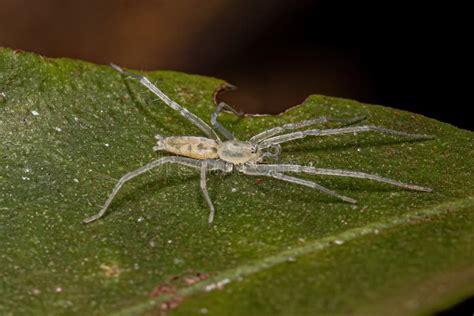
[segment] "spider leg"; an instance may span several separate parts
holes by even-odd
[[[280,126],[274,127],[264,131],[256,135],[249,139],[250,142],[257,143],[262,141],[268,138],[287,130],[293,130],[313,125],[318,124],[330,122],[338,122],[342,123],[351,124],[359,122],[365,119],[365,116],[358,116],[351,118],[341,118],[321,117],[308,120],[285,124]]]
[[[150,81],[147,77],[129,72],[124,70],[120,67],[114,64],[111,64],[112,68],[123,74],[128,75],[138,80],[143,85],[146,87],[163,101],[167,105],[179,113],[206,134],[210,138],[217,140],[220,140],[219,137],[214,130],[213,130],[201,119],[197,116],[181,106],[172,100]]]
[[[368,173],[353,171],[337,169],[332,169],[318,168],[307,166],[296,165],[288,164],[281,164],[277,165],[256,165],[255,169],[261,172],[266,172],[270,171],[279,172],[290,172],[305,173],[319,175],[326,175],[367,179],[389,184],[407,189],[412,190],[427,192],[432,192],[431,188],[414,185],[405,183],[395,180]]]
[[[278,144],[303,138],[307,136],[325,136],[345,134],[355,133],[362,132],[368,132],[372,131],[387,134],[399,136],[410,137],[414,139],[419,140],[433,139],[433,137],[428,135],[422,134],[412,134],[404,132],[386,128],[376,126],[368,125],[358,126],[338,128],[322,130],[320,129],[313,129],[302,131],[285,134],[266,139],[258,146],[261,148],[266,148],[276,144]]]
[[[265,176],[285,181],[297,184],[302,185],[315,189],[349,203],[357,203],[357,201],[353,199],[339,194],[320,185],[315,182],[291,176],[286,175],[272,170],[268,170],[261,172],[258,171],[251,166],[245,166],[245,165],[237,169],[247,175],[260,176]]]
[[[238,116],[242,116],[243,114],[224,102],[220,102],[217,107],[216,109],[211,116],[211,125],[223,135],[227,140],[231,140],[235,139],[232,133],[221,125],[217,120],[217,118],[220,112],[224,109],[229,111],[237,115]]]
[[[128,181],[150,170],[160,166],[167,163],[174,163],[179,164],[198,169],[201,168],[202,162],[201,160],[194,159],[183,157],[171,156],[167,156],[153,161],[135,170],[128,173],[119,179],[112,191],[108,197],[104,205],[100,211],[96,214],[84,220],[83,223],[89,223],[94,221],[104,216],[105,213],[110,205],[112,201],[123,185]],[[216,170],[229,171],[224,162],[218,161],[214,161],[210,166],[209,170]]]
[[[200,185],[202,193],[209,207],[210,211],[208,221],[210,225],[213,221],[215,212],[215,208],[209,196],[206,183],[206,175],[208,168],[208,161],[204,160],[201,165],[201,172]]]

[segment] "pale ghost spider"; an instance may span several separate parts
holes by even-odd
[[[215,131],[201,119],[169,98],[146,77],[125,71],[117,65],[112,64],[113,69],[137,79],[167,105],[178,112],[201,130],[208,137],[190,136],[175,136],[163,137],[156,135],[157,145],[152,148],[156,151],[166,151],[179,156],[167,156],[153,161],[123,176],[117,183],[99,213],[84,220],[84,223],[89,223],[102,217],[118,192],[125,182],[152,169],[167,163],[180,164],[200,170],[200,186],[204,197],[210,209],[208,224],[212,223],[215,212],[215,208],[209,196],[206,186],[206,172],[212,170],[219,170],[226,173],[236,170],[248,175],[269,177],[310,187],[318,190],[349,203],[357,203],[354,199],[341,195],[314,182],[285,174],[287,172],[348,177],[368,179],[390,184],[408,189],[427,192],[432,192],[430,188],[405,183],[375,175],[355,171],[318,168],[293,164],[261,164],[262,160],[267,157],[278,158],[280,153],[280,144],[310,136],[327,136],[371,131],[407,137],[418,140],[425,139],[432,139],[431,135],[413,134],[370,125],[356,126],[350,126],[328,129],[311,129],[300,131],[294,130],[325,122],[337,122],[349,124],[361,121],[365,117],[343,118],[336,118],[322,117],[283,125],[268,129],[252,137],[247,141],[236,140],[232,134],[217,121],[218,114],[224,109],[240,114],[227,104],[221,102],[211,116],[211,125],[225,137],[224,142]],[[286,131],[293,131],[288,133],[282,133]]]

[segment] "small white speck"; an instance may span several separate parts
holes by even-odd
[[[232,188],[231,191],[233,193],[237,192],[237,189],[236,188]]]
[[[374,234],[379,234],[379,230],[377,229],[375,229],[374,232]]]
[[[74,120],[77,122],[79,119],[76,117],[74,117]]]
[[[22,180],[30,180],[30,178],[25,176],[22,176]]]
[[[145,218],[143,217],[139,217],[137,220],[137,222],[141,222],[144,221]]]
[[[41,292],[39,289],[35,288],[33,289],[32,290],[32,294],[35,295],[39,295]]]
[[[59,132],[63,131],[62,130],[61,128],[57,127],[54,128],[54,129]]]
[[[30,173],[31,171],[31,169],[30,168],[26,168],[24,169],[25,173]]]
[[[345,242],[342,240],[336,240],[333,242],[337,245],[341,245]]]
[[[296,262],[296,259],[293,257],[288,257],[287,260],[289,262]]]
[[[184,263],[184,260],[179,258],[175,258],[174,257],[173,262],[175,265],[180,265]]]
[[[107,143],[105,143],[104,146],[108,147],[111,146]]]
[[[149,246],[153,248],[156,246],[156,245],[155,241],[151,240],[149,242]]]
[[[56,287],[55,290],[56,293],[60,293],[64,290],[60,287]]]
[[[205,291],[209,292],[210,291],[217,289],[222,289],[226,284],[230,283],[230,279],[227,278],[215,283],[210,284],[205,287]]]
[[[357,151],[360,152],[361,152],[361,148],[357,148]]]
[[[74,178],[73,181],[77,183],[79,183],[79,180],[76,178]]]
[[[0,96],[4,98],[6,97],[6,94],[4,92],[0,92]]]
[[[39,113],[37,111],[33,110],[32,112],[31,110],[31,114],[34,116],[39,116]]]
[[[168,240],[168,244],[171,244],[172,242],[172,240]]]
[[[202,314],[207,314],[208,313],[208,309],[206,308],[202,308],[198,311]]]

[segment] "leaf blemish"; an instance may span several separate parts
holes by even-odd
[[[102,269],[103,273],[104,276],[108,278],[118,278],[122,272],[122,271],[118,265],[119,264],[113,263],[107,264],[103,263],[100,267]]]

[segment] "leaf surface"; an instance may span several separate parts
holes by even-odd
[[[246,116],[240,119],[229,113],[222,115],[221,122],[243,141],[268,127],[322,116],[342,117],[367,116],[367,123],[408,132],[434,135],[434,140],[416,141],[373,133],[332,137],[311,137],[283,145],[281,162],[362,171],[433,188],[433,193],[414,192],[362,179],[299,175],[358,200],[354,206],[305,187],[266,178],[232,174],[211,173],[208,178],[209,191],[217,210],[213,226],[207,224],[208,209],[199,189],[199,173],[177,166],[166,166],[138,177],[125,185],[111,205],[106,217],[89,225],[82,225],[81,220],[98,212],[117,180],[126,173],[164,155],[153,151],[154,135],[200,135],[200,131],[170,109],[136,81],[127,79],[109,67],[66,59],[48,59],[32,54],[0,49],[0,237],[2,250],[0,256],[0,314],[146,314],[165,309],[174,314],[287,315],[342,314],[368,315],[432,313],[474,293],[473,201],[474,134],[422,116],[389,108],[322,96],[310,96],[303,104],[277,116]],[[169,97],[208,122],[215,107],[212,95],[225,84],[221,80],[173,72],[160,71],[147,74]],[[337,127],[341,124],[323,124],[324,128]]]

